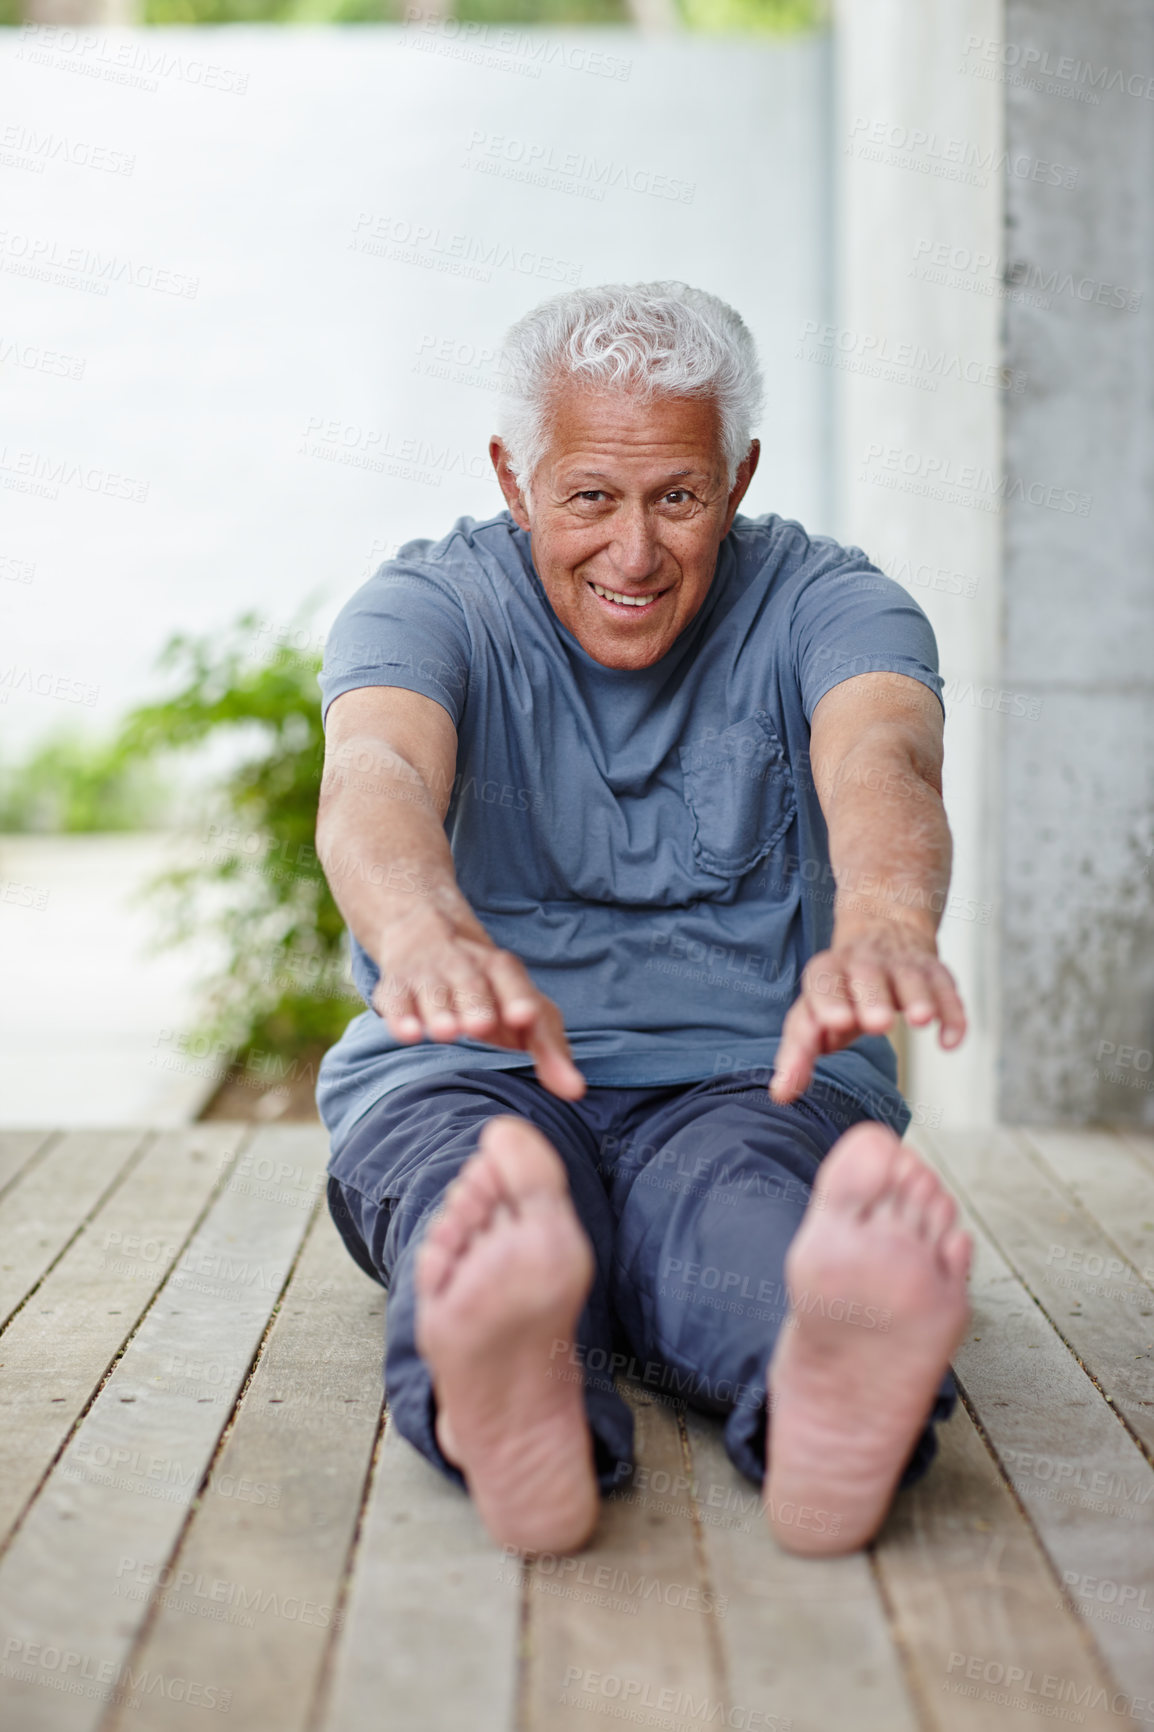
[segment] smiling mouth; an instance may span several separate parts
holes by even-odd
[[[615,592],[590,580],[589,586],[598,597],[611,605],[642,611],[654,605],[668,590],[663,590],[642,595],[631,595],[624,592]]]

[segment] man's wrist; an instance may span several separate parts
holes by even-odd
[[[441,935],[456,935],[483,942],[487,936],[455,883],[430,877],[408,892],[391,895],[376,921],[377,962],[400,936],[411,942],[415,929],[422,926]]]
[[[880,940],[888,945],[896,941],[923,949],[933,955],[937,954],[937,915],[925,910],[897,908],[890,904],[881,906],[861,906],[835,911],[834,929],[829,948],[834,949],[870,940]]]

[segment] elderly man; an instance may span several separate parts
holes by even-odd
[[[896,1487],[924,1471],[954,1397],[947,1364],[965,1326],[969,1244],[935,1175],[898,1141],[908,1121],[886,1032],[899,1013],[956,1046],[965,1014],[934,942],[952,855],[940,791],[942,713],[934,636],[916,604],[862,555],[779,518],[737,515],[756,466],[760,376],[750,334],[734,310],[706,293],[671,282],[571,291],[528,313],[507,338],[508,399],[490,453],[508,509],[484,523],[463,517],[440,542],[411,541],[354,595],[334,625],[321,678],[328,738],[317,847],[351,933],[354,979],[369,1006],[324,1059],[317,1097],[332,1138],[329,1205],[353,1257],[390,1290],[385,1385],[395,1425],[428,1459],[469,1489],[494,1539],[525,1551],[579,1548],[594,1530],[600,1491],[629,1483],[632,1421],[612,1374],[624,1366],[656,1392],[723,1415],[730,1459],[760,1485],[777,1539],[795,1552],[848,1552],[875,1535]]]

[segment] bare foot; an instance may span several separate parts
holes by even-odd
[[[792,1305],[769,1366],[770,1426],[766,1498],[772,1530],[783,1548],[805,1554],[849,1553],[868,1542],[877,1533],[968,1317],[966,1285],[972,1242],[955,1224],[956,1206],[933,1172],[883,1126],[857,1125],[842,1137],[820,1167],[811,1206],[786,1257],[786,1277]]]
[[[476,1151],[446,1193],[444,1213],[427,1230],[416,1264],[417,1346],[432,1372],[438,1408],[437,1437],[444,1454],[461,1469],[486,1528],[497,1542],[525,1551],[577,1549],[591,1536],[600,1504],[581,1378],[551,1376],[556,1340],[571,1341],[594,1276],[593,1251],[573,1208],[563,1163],[543,1135],[523,1119],[502,1115],[486,1122]]]

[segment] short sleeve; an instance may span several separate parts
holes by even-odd
[[[893,672],[920,680],[942,703],[942,683],[935,634],[923,610],[901,585],[881,572],[857,548],[841,548],[841,563],[820,568],[801,585],[795,598],[791,624],[791,645],[795,672],[807,721],[823,696],[836,685],[863,673]]]
[[[471,642],[465,611],[448,575],[395,560],[387,562],[345,604],[329,632],[320,675],[323,720],[332,701],[348,690],[374,686],[396,686],[425,695],[441,704],[458,726],[468,690]]]

